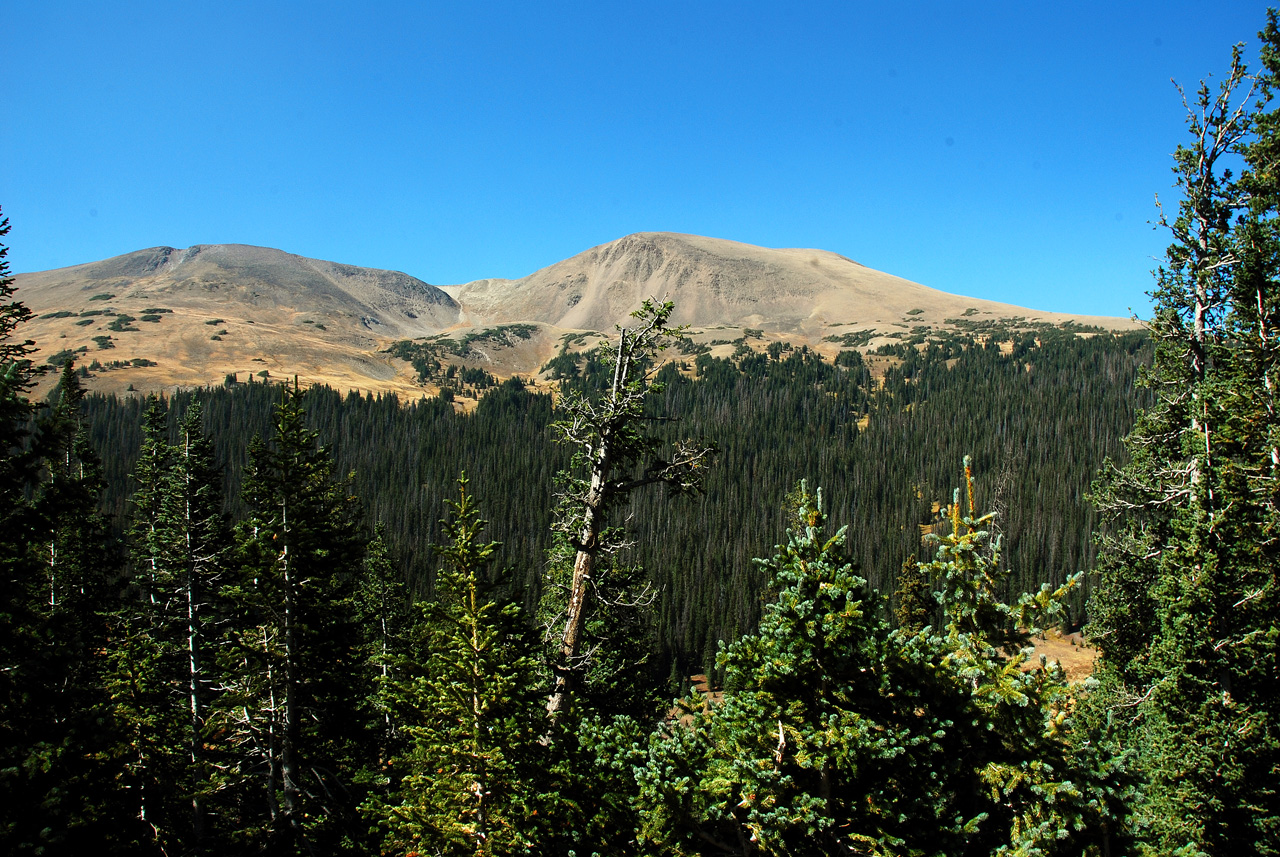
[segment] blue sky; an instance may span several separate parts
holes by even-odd
[[[1227,68],[1232,43],[1254,44],[1267,4],[1250,2],[585,3],[84,3],[8,0],[0,48],[6,61],[0,116],[0,205],[12,222],[10,264],[19,273],[77,264],[156,245],[245,242],[351,264],[400,270],[439,285],[524,274],[637,230],[689,232],[774,247],[818,247],[945,291],[1076,314],[1145,315],[1153,266],[1168,240],[1152,228],[1155,193],[1172,202],[1169,154],[1184,137],[1183,112],[1171,77],[1188,87]]]

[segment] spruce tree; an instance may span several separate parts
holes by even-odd
[[[12,848],[96,848],[103,851],[129,847],[133,832],[119,822],[127,813],[115,784],[118,738],[103,684],[106,620],[113,603],[113,582],[119,571],[119,556],[97,507],[101,482],[98,458],[88,441],[79,409],[83,393],[73,366],[67,364],[46,405],[36,415],[30,446],[42,468],[30,488],[31,504],[25,516],[29,529],[19,535],[27,556],[10,567],[18,573],[16,594],[26,600],[21,633],[28,647],[8,668],[16,672],[18,698],[11,724],[21,724],[16,756],[2,776],[11,778]]]
[[[368,546],[355,597],[356,618],[363,635],[363,661],[367,671],[366,686],[371,690],[365,705],[364,718],[370,731],[371,755],[381,766],[398,753],[404,742],[400,712],[395,703],[395,685],[409,652],[410,640],[415,624],[414,611],[402,576],[390,557],[385,528],[379,523]]]
[[[304,422],[303,393],[283,387],[271,441],[254,441],[244,482],[248,519],[238,527],[239,579],[223,591],[237,619],[219,648],[221,682],[212,726],[230,753],[215,762],[220,768],[219,800],[232,802],[218,814],[235,820],[233,835],[280,853],[337,850],[351,837],[356,799],[349,787],[359,764],[360,708],[369,691],[350,675],[359,660],[359,634],[353,623],[353,589],[363,555],[363,543],[354,521],[354,502],[344,481],[333,478],[331,457]]]
[[[34,351],[34,341],[16,338],[19,327],[33,316],[31,310],[14,297],[16,291],[7,260],[8,248],[2,240],[10,230],[9,220],[0,212],[0,515],[7,517],[24,508],[25,490],[32,477],[33,460],[25,448],[32,405],[27,396],[37,375],[31,356]]]
[[[648,762],[639,769],[642,842],[664,854],[1080,854],[1100,837],[1107,810],[1106,791],[1073,756],[1070,694],[1057,666],[1029,664],[1025,643],[1058,612],[1065,589],[1044,588],[1009,605],[996,596],[1005,571],[987,527],[992,518],[964,512],[958,495],[950,533],[939,539],[935,560],[922,566],[937,587],[944,617],[942,628],[889,627],[872,592],[844,557],[845,528],[828,537],[819,494],[802,506],[803,523],[767,564],[777,594],[756,632],[721,652],[727,687],[722,704],[685,701],[686,722],[668,723],[651,737]]]
[[[537,680],[536,644],[514,601],[499,602],[485,573],[497,544],[480,540],[484,528],[464,476],[459,481],[459,499],[451,503],[444,529],[448,542],[435,548],[443,562],[435,577],[435,599],[422,605],[422,620],[413,652],[418,664],[406,663],[402,675],[394,679],[408,750],[392,763],[392,794],[386,801],[372,800],[365,808],[387,828],[384,850],[393,853],[426,853],[444,855],[506,855],[538,850],[537,768],[546,752],[539,739],[544,729],[544,689]]]
[[[30,356],[34,342],[14,338],[20,325],[32,316],[30,310],[14,298],[14,287],[7,260],[8,247],[0,242],[0,709],[6,713],[0,720],[0,800],[14,809],[0,820],[0,846],[15,853],[23,843],[23,809],[31,805],[23,799],[29,791],[23,771],[40,713],[27,684],[37,680],[31,655],[37,645],[37,611],[40,570],[26,539],[36,524],[30,497],[37,477],[38,459],[27,450],[32,405],[27,396],[35,375]],[[10,231],[9,219],[0,217],[0,240]]]
[[[129,847],[123,805],[114,790],[113,730],[109,706],[101,690],[104,615],[110,605],[110,579],[115,571],[115,551],[96,508],[100,485],[97,460],[81,429],[79,381],[68,368],[48,402],[36,404],[28,395],[40,373],[32,359],[35,344],[16,335],[32,312],[16,298],[5,245],[0,244],[0,805],[0,851],[7,853],[76,853],[90,848],[107,854]],[[9,232],[9,219],[0,217],[0,239]]]
[[[898,576],[894,600],[894,617],[898,628],[910,632],[919,632],[926,626],[933,623],[936,609],[929,575],[920,567],[915,554],[911,554],[904,562]]]
[[[1237,46],[1227,76],[1216,88],[1203,83],[1188,108],[1189,141],[1174,154],[1179,200],[1176,214],[1160,218],[1173,236],[1153,292],[1155,356],[1143,382],[1155,395],[1126,442],[1129,462],[1104,474],[1096,495],[1110,527],[1099,555],[1100,580],[1091,605],[1091,635],[1103,653],[1100,686],[1108,704],[1094,707],[1119,727],[1118,745],[1133,755],[1139,786],[1133,797],[1131,830],[1144,854],[1280,854],[1280,732],[1280,639],[1275,618],[1280,611],[1280,588],[1276,588],[1280,421],[1276,412],[1277,345],[1280,299],[1277,221],[1280,199],[1274,168],[1280,118],[1268,102],[1280,79],[1280,34],[1272,11],[1261,35],[1264,72],[1257,78],[1247,72]],[[1231,167],[1243,157],[1244,171],[1236,176]]]
[[[127,734],[128,776],[123,784],[132,795],[144,838],[162,852],[172,852],[178,842],[195,851],[205,847],[206,812],[204,802],[211,775],[205,752],[205,724],[213,679],[208,660],[218,614],[215,592],[229,559],[230,538],[221,506],[220,471],[213,462],[209,441],[202,433],[200,405],[190,404],[180,424],[178,444],[168,442],[167,407],[154,399],[144,414],[142,449],[134,473],[139,487],[134,496],[130,532],[131,574],[129,590],[114,616],[107,683],[121,727]]]
[[[175,632],[174,573],[171,545],[172,522],[169,502],[174,453],[167,439],[166,409],[158,399],[153,398],[144,415],[142,448],[133,474],[139,486],[134,495],[130,532],[131,586],[111,618],[111,634],[105,683],[122,733],[125,770],[121,789],[131,796],[133,814],[140,826],[138,839],[150,843],[157,854],[175,849],[179,832],[175,809],[181,806],[184,736],[183,696],[180,692],[182,673]]]
[[[202,427],[203,410],[197,402],[190,403],[180,422],[171,480],[176,507],[171,514],[178,528],[174,534],[177,609],[181,615],[182,654],[184,662],[185,761],[181,792],[188,807],[191,845],[198,850],[203,844],[208,824],[205,795],[209,791],[211,772],[206,750],[206,731],[214,680],[212,652],[224,608],[218,591],[230,568],[232,545],[221,489],[222,469],[215,461],[211,442]]]

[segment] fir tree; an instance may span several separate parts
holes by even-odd
[[[152,842],[156,853],[166,853],[177,846],[173,806],[180,801],[181,756],[184,740],[182,698],[180,693],[182,672],[176,655],[174,585],[171,549],[170,487],[174,453],[167,439],[166,408],[154,398],[144,415],[142,448],[133,474],[139,486],[134,496],[130,536],[132,586],[113,616],[106,687],[125,740],[125,772],[122,787],[132,798],[134,816],[140,824],[139,840]]]
[[[1143,383],[1156,394],[1126,442],[1129,462],[1106,473],[1096,497],[1111,526],[1099,556],[1100,583],[1091,605],[1091,633],[1103,656],[1099,683],[1108,704],[1093,709],[1117,725],[1119,746],[1132,754],[1140,786],[1133,798],[1131,830],[1144,854],[1280,854],[1280,742],[1276,719],[1280,711],[1277,554],[1280,423],[1276,412],[1277,330],[1280,308],[1277,214],[1280,204],[1274,166],[1280,120],[1267,101],[1280,79],[1280,34],[1273,11],[1261,36],[1264,71],[1259,79],[1248,74],[1236,47],[1226,79],[1214,89],[1203,83],[1188,110],[1189,142],[1174,153],[1179,199],[1176,215],[1161,218],[1173,239],[1157,277],[1151,330],[1157,349]],[[1237,177],[1229,166],[1243,156],[1245,170]]]
[[[186,754],[181,791],[189,807],[190,843],[197,849],[203,844],[207,822],[204,796],[210,787],[210,769],[206,751],[206,730],[213,680],[212,651],[222,610],[218,592],[230,566],[232,545],[221,490],[222,469],[215,462],[211,442],[202,429],[203,410],[198,403],[191,403],[180,421],[178,442],[174,448],[173,482],[176,507],[171,515],[177,526],[174,535],[177,608],[183,620],[180,624],[183,645],[185,721],[184,742]]]
[[[358,662],[359,634],[353,626],[352,591],[364,548],[353,520],[353,501],[344,482],[333,479],[331,459],[305,424],[301,392],[283,389],[283,402],[277,407],[272,441],[252,443],[244,490],[250,516],[239,528],[240,580],[224,591],[239,619],[220,649],[221,688],[212,726],[232,753],[218,762],[222,771],[219,800],[233,800],[233,807],[221,812],[237,819],[238,836],[282,852],[335,849],[350,835],[355,799],[349,787],[355,773],[361,728],[357,714],[368,691],[349,675],[349,665]]]
[[[15,298],[14,278],[10,274],[7,258],[9,248],[0,241],[0,515],[9,516],[24,507],[24,488],[29,485],[33,475],[33,460],[24,447],[28,435],[27,424],[33,407],[27,396],[34,383],[37,372],[31,359],[35,342],[15,338],[18,328],[32,316],[32,311]],[[9,220],[0,213],[0,240],[10,232]]]
[[[215,592],[230,551],[230,538],[221,509],[220,475],[200,426],[201,407],[192,403],[180,423],[178,444],[169,444],[164,403],[154,399],[144,415],[144,440],[134,474],[139,486],[134,496],[131,532],[132,577],[128,594],[115,616],[107,688],[112,695],[118,721],[129,734],[127,789],[135,795],[136,815],[143,826],[143,838],[153,841],[159,852],[172,852],[179,842],[196,851],[203,847],[206,827],[204,796],[210,786],[204,733],[211,682],[208,663],[211,629],[217,620]]]
[[[30,648],[16,659],[18,703],[13,721],[26,727],[18,740],[17,757],[3,775],[11,780],[11,848],[15,851],[38,848],[96,848],[104,852],[128,846],[132,832],[119,822],[127,813],[113,782],[118,741],[103,683],[106,618],[112,606],[112,581],[118,573],[118,555],[96,506],[101,485],[99,461],[85,434],[79,410],[83,392],[73,368],[68,363],[46,406],[37,413],[30,447],[43,468],[31,490],[27,522],[31,528],[21,535],[28,556],[16,563],[20,596],[26,599],[23,634]]]
[[[498,855],[530,852],[539,840],[535,765],[540,761],[544,690],[537,681],[536,647],[515,603],[497,601],[484,573],[497,544],[480,541],[483,526],[464,476],[459,481],[459,494],[443,527],[448,541],[436,549],[444,562],[436,576],[436,600],[424,604],[420,635],[414,648],[420,664],[406,664],[404,675],[395,679],[409,749],[391,768],[396,782],[388,802],[372,801],[365,807],[388,828],[384,848],[397,852],[455,855]]]
[[[384,765],[403,745],[402,723],[395,702],[395,686],[399,671],[409,653],[410,638],[415,624],[411,601],[400,573],[390,558],[384,527],[379,523],[368,546],[355,598],[357,622],[364,635],[364,661],[369,672],[367,684],[372,693],[366,703],[365,718],[372,733],[373,757]]]
[[[72,853],[91,848],[105,854],[129,845],[113,786],[113,731],[107,702],[100,690],[103,614],[109,605],[109,577],[114,573],[115,553],[96,508],[99,488],[97,461],[83,434],[80,418],[81,390],[68,369],[48,402],[36,406],[27,396],[39,374],[31,359],[34,343],[14,336],[32,313],[17,299],[6,259],[8,248],[0,243],[0,713],[0,851],[7,853]],[[9,232],[8,218],[0,218],[0,239]]]
[[[8,247],[0,243],[0,468],[0,709],[6,713],[0,720],[0,801],[13,810],[0,820],[0,845],[15,853],[23,843],[22,810],[28,806],[23,797],[28,790],[24,767],[40,713],[27,685],[37,679],[31,655],[37,644],[37,613],[39,569],[25,536],[35,528],[34,510],[28,496],[35,486],[39,460],[27,450],[32,405],[26,396],[35,377],[30,356],[33,342],[13,339],[18,327],[31,316],[31,311],[13,297],[15,292],[7,261]],[[0,239],[10,231],[7,217],[0,219]]]

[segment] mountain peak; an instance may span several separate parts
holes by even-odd
[[[835,252],[805,248],[767,248],[735,241],[669,232],[640,232],[603,244],[516,280],[478,280],[458,288],[457,297],[472,315],[489,322],[538,321],[566,329],[608,330],[625,321],[630,311],[649,296],[675,301],[674,323],[700,327],[744,325],[812,336],[831,324],[898,322],[909,311],[920,309],[921,322],[959,316],[971,310],[1001,317],[1020,316],[1062,321],[1063,316],[948,294],[868,267]]]
[[[534,372],[562,347],[564,332],[613,330],[649,297],[674,301],[673,324],[693,327],[704,343],[735,340],[747,328],[762,342],[783,340],[831,351],[846,333],[863,343],[896,341],[918,330],[937,331],[1002,319],[1060,324],[1068,320],[1115,330],[1134,326],[1126,320],[1052,314],[944,293],[862,265],[835,252],[801,248],[767,248],[734,241],[670,232],[639,232],[594,247],[521,278],[480,280],[451,288],[455,295],[402,273],[307,258],[271,248],[239,244],[202,244],[184,248],[155,246],[90,264],[17,276],[21,299],[37,314],[27,333],[50,354],[108,364],[98,388],[151,390],[218,381],[232,373],[291,377],[349,387],[418,392],[412,368],[386,354],[389,342],[445,334],[451,337],[503,323],[533,324],[537,331],[505,346],[475,345],[465,358],[499,374]]]

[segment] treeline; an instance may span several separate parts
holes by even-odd
[[[82,415],[83,394],[72,366],[31,422],[14,421],[1,543],[6,570],[4,659],[3,842],[8,853],[537,854],[845,853],[859,843],[944,845],[952,854],[986,854],[1003,845],[1069,854],[1102,837],[1113,813],[1107,777],[1085,751],[1039,726],[1065,712],[1066,684],[1058,669],[1021,671],[1019,646],[1060,615],[1065,586],[1005,604],[999,553],[973,506],[954,505],[929,574],[943,593],[933,622],[889,621],[887,607],[847,563],[846,529],[827,533],[822,501],[802,483],[780,507],[789,540],[761,570],[767,608],[759,629],[717,653],[728,684],[724,702],[713,709],[695,693],[668,712],[672,694],[645,646],[645,585],[610,548],[625,539],[626,510],[591,492],[598,471],[619,498],[646,482],[591,455],[602,444],[659,482],[695,489],[706,450],[669,454],[644,431],[653,390],[639,362],[630,407],[609,415],[615,392],[579,391],[575,413],[603,423],[558,424],[566,439],[590,439],[567,502],[608,515],[591,526],[562,507],[553,513],[570,536],[553,549],[537,613],[552,618],[541,635],[496,568],[471,482],[457,481],[441,527],[429,597],[414,598],[389,559],[386,534],[362,530],[356,497],[305,420],[309,395],[277,387],[264,434],[248,443],[237,514],[224,512],[222,469],[202,428],[202,404],[190,403],[171,435],[158,399],[144,410],[124,540],[114,538],[97,509],[101,470]],[[580,615],[583,646],[560,658],[560,627],[584,555],[595,556]]]
[[[588,352],[557,403],[508,381],[465,417],[439,398],[412,404],[254,383],[141,404],[86,397],[70,361],[46,403],[24,397],[35,377],[27,343],[9,345],[1,549],[5,570],[0,787],[6,807],[0,837],[9,853],[626,853],[749,852],[847,848],[823,819],[857,815],[886,842],[940,837],[976,854],[1006,843],[1070,842],[1097,829],[1110,810],[1070,785],[1082,802],[1029,832],[1025,820],[1046,810],[1036,790],[1068,788],[1057,774],[1014,775],[998,802],[977,787],[990,766],[1029,756],[1072,768],[1069,745],[1025,735],[1066,692],[1060,671],[1019,672],[1019,645],[1060,612],[1068,584],[1004,606],[1010,576],[974,507],[951,504],[932,576],[944,594],[936,611],[904,588],[898,612],[934,621],[899,621],[847,561],[872,540],[823,537],[827,510],[807,486],[781,474],[801,462],[838,475],[878,422],[929,411],[956,366],[986,366],[987,387],[1036,376],[1027,348],[1005,357],[995,346],[909,353],[877,385],[856,356],[832,366],[802,348],[653,368],[671,306],[646,305],[641,321],[610,350]],[[874,770],[851,761],[871,745],[822,760],[812,715],[864,692],[869,662],[898,688],[863,712],[883,729]],[[679,519],[734,495],[770,541],[789,531],[789,543],[764,567],[741,554],[744,521],[720,519],[718,535]],[[871,544],[871,553],[916,547],[935,516],[926,489],[912,485],[901,530]],[[671,720],[688,665],[716,666],[730,694],[711,718],[695,694]],[[759,632],[693,651],[688,629],[758,624]],[[1096,340],[1082,351],[1062,336],[1063,355],[1097,352],[1131,366],[1140,343]],[[505,567],[477,509],[490,502],[509,511]],[[938,797],[948,816],[924,835],[906,810]],[[721,435],[719,450],[685,437],[756,413],[747,430]],[[104,490],[114,480],[120,487],[117,519],[102,513]],[[786,719],[756,717],[773,697],[791,707]],[[748,487],[773,478],[780,496],[767,503]],[[875,784],[885,804],[863,806],[860,783]],[[759,757],[746,780],[721,766]],[[995,727],[1011,730],[992,750],[979,750]],[[15,330],[27,311],[10,302],[6,316]],[[934,757],[956,753],[964,760],[943,770]],[[811,802],[838,781],[841,798]],[[906,788],[917,765],[935,774]],[[386,453],[406,440],[417,458]],[[665,416],[679,407],[696,416],[672,423]],[[1068,356],[1042,364],[1065,371]]]
[[[1134,417],[1134,377],[1149,353],[1141,334],[1080,336],[1051,331],[1017,340],[1011,353],[992,343],[894,349],[884,378],[874,380],[856,351],[833,366],[806,349],[743,353],[731,360],[699,355],[693,363],[669,365],[658,376],[665,386],[649,406],[677,421],[656,424],[659,437],[699,436],[719,446],[719,459],[706,475],[705,494],[670,505],[660,492],[636,495],[628,502],[634,543],[626,559],[644,567],[661,592],[654,606],[655,647],[685,673],[710,665],[717,645],[756,627],[763,581],[751,558],[769,554],[784,528],[781,502],[801,477],[824,487],[832,518],[852,525],[851,557],[875,587],[891,592],[902,561],[920,552],[921,529],[944,517],[954,463],[967,452],[975,458],[982,498],[1001,511],[999,527],[1008,541],[1011,592],[1062,581],[1093,563],[1093,511],[1086,494],[1105,458],[1121,456],[1120,438]],[[343,395],[321,388],[308,392],[307,420],[333,455],[338,473],[350,473],[368,526],[383,525],[395,561],[417,594],[429,593],[432,565],[425,547],[441,539],[440,518],[454,479],[464,470],[472,480],[498,548],[497,566],[510,568],[528,607],[535,603],[546,562],[556,475],[568,465],[567,452],[551,436],[552,397],[512,380],[490,391],[469,415],[434,397],[403,403],[390,396]],[[250,437],[269,433],[271,409],[281,401],[279,385],[243,383],[196,393],[181,393],[165,404],[171,437],[190,402],[198,400],[219,461],[226,464],[223,490],[233,511],[240,511],[240,478]],[[143,400],[87,396],[85,424],[97,448],[105,450],[106,510],[118,522],[127,515]],[[585,390],[599,383],[603,364],[584,355],[571,387]],[[1070,622],[1083,620],[1088,584],[1070,596]]]

